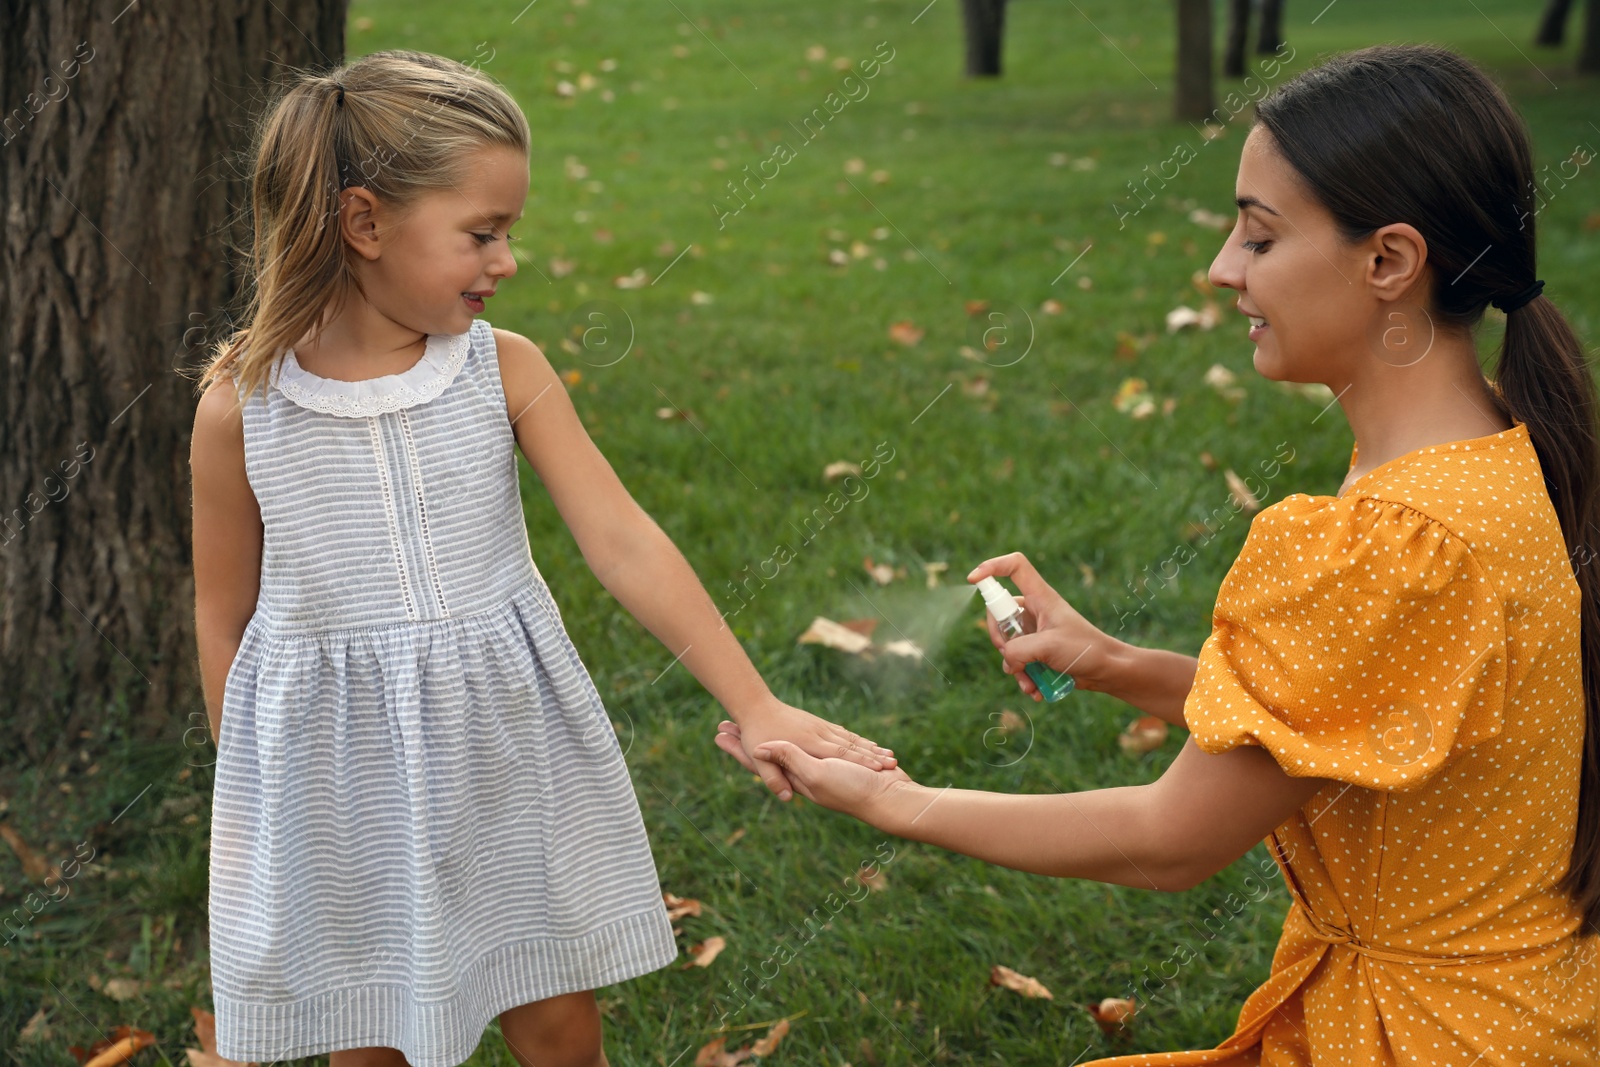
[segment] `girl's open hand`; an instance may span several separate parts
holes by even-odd
[[[757,746],[780,740],[790,742],[813,758],[837,758],[873,771],[892,768],[897,764],[892,751],[837,725],[803,710],[774,700],[759,712],[745,717],[744,726],[727,720],[720,724],[717,743],[760,777],[773,793],[786,801],[793,793],[793,784],[777,763],[753,757]],[[737,752],[723,743],[724,735],[731,735]]]
[[[741,740],[739,724],[724,721],[720,726],[715,742],[748,769],[759,772],[760,761],[778,767],[801,795],[825,807],[871,822],[883,809],[893,794],[914,782],[900,767],[872,770],[859,763],[839,758],[815,758],[792,742],[779,740],[753,745],[749,754]]]
[[[1015,677],[1022,691],[1042,701],[1036,685],[1023,669],[1028,662],[1039,662],[1054,670],[1072,675],[1077,688],[1099,691],[1111,653],[1118,642],[1089,623],[1041,577],[1023,554],[1016,552],[984,561],[966,577],[973,584],[986,577],[1009,577],[1023,593],[1018,599],[1024,609],[1021,619],[1026,634],[1006,641],[990,615],[985,614],[991,641],[1002,653],[1005,671]]]

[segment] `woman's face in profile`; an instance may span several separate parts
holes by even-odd
[[[1237,308],[1265,325],[1247,325],[1254,348],[1254,368],[1268,379],[1324,383],[1338,391],[1348,379],[1351,366],[1365,353],[1368,323],[1380,310],[1364,284],[1367,249],[1347,243],[1330,213],[1312,198],[1292,165],[1280,154],[1267,128],[1259,124],[1252,128],[1243,146],[1236,184],[1238,219],[1208,271],[1211,284],[1238,291]]]

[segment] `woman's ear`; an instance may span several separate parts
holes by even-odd
[[[378,259],[380,252],[378,217],[379,205],[377,198],[367,189],[360,187],[351,187],[340,191],[339,227],[342,239],[360,256],[370,261]]]
[[[1406,223],[1394,223],[1378,228],[1367,240],[1369,256],[1364,279],[1375,296],[1382,300],[1393,301],[1406,297],[1424,278],[1427,261],[1427,246],[1425,240],[1416,228]]]

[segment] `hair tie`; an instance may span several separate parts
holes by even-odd
[[[345,89],[342,83],[335,83],[336,93],[336,106],[343,108],[345,100]]]
[[[1509,297],[1494,300],[1490,302],[1505,313],[1509,313],[1525,305],[1541,294],[1544,286],[1544,280],[1536,280],[1530,286],[1518,293]]]

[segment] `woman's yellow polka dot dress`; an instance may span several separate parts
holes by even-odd
[[[1580,658],[1580,594],[1526,425],[1494,434],[1413,451],[1352,480],[1340,496],[1291,495],[1259,513],[1220,591],[1184,716],[1199,747],[1214,754],[1244,743],[1263,746],[1292,775],[1334,780],[1268,839],[1293,898],[1268,978],[1243,1004],[1235,1033],[1214,1049],[1100,1059],[1099,1067],[1188,1064],[1422,1064],[1464,1067],[1600,1064],[1600,939],[1555,884],[1568,867],[1574,840],[1585,711]]]

